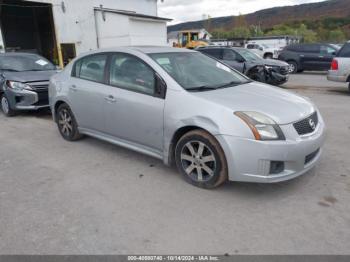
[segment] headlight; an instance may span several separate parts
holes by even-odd
[[[256,140],[285,140],[285,137],[281,129],[278,124],[275,123],[272,119],[265,115],[257,112],[235,112],[234,114],[240,118],[246,123],[253,133]]]
[[[278,70],[279,68],[280,67],[276,66],[265,65],[265,68],[268,70]]]
[[[7,81],[7,85],[10,89],[19,90],[17,91],[26,90],[34,90],[28,85],[20,82],[12,81]]]

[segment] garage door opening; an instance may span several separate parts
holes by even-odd
[[[6,52],[28,52],[40,54],[56,64],[58,64],[58,56],[52,10],[52,6],[51,4],[14,0],[0,0],[0,25],[3,37],[4,45]]]

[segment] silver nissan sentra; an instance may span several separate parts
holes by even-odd
[[[319,111],[312,102],[293,93],[261,83],[254,82],[220,62],[195,51],[163,47],[123,47],[87,53],[75,59],[60,73],[52,77],[49,88],[49,99],[54,119],[63,138],[69,141],[75,141],[87,135],[161,159],[167,165],[175,164],[187,181],[196,186],[204,188],[214,188],[228,180],[237,181],[268,183],[284,181],[301,175],[313,168],[321,156],[324,139],[325,124]]]

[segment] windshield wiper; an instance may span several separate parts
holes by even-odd
[[[215,90],[218,88],[209,86],[202,85],[204,86],[201,86],[189,88],[185,89],[188,91],[204,91],[211,90]]]
[[[250,81],[245,82],[241,82],[231,81],[231,82],[217,86],[216,89],[226,88],[240,85],[244,84]]]
[[[37,72],[46,71],[50,71],[48,70],[35,69],[31,69],[29,70],[25,70],[22,72],[29,72],[33,71],[34,73],[34,71]]]
[[[4,71],[13,72],[20,72],[18,70],[12,69],[2,69],[1,67],[0,71]]]

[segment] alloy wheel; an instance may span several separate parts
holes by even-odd
[[[7,99],[4,95],[1,100],[1,106],[4,113],[7,114],[9,113],[9,104]]]
[[[289,64],[289,71],[288,69],[289,73],[291,73],[295,72],[295,68],[296,69],[294,64],[290,63],[292,64]]]
[[[63,134],[68,137],[72,134],[73,130],[73,123],[72,118],[68,110],[66,109],[64,109],[59,112],[59,117],[58,122],[60,129],[62,133]]]
[[[214,175],[216,167],[216,161],[215,156],[211,149],[202,142],[198,141],[190,141],[184,145],[181,151],[181,163],[184,170],[187,175],[192,179],[199,182],[207,181],[211,179]]]

